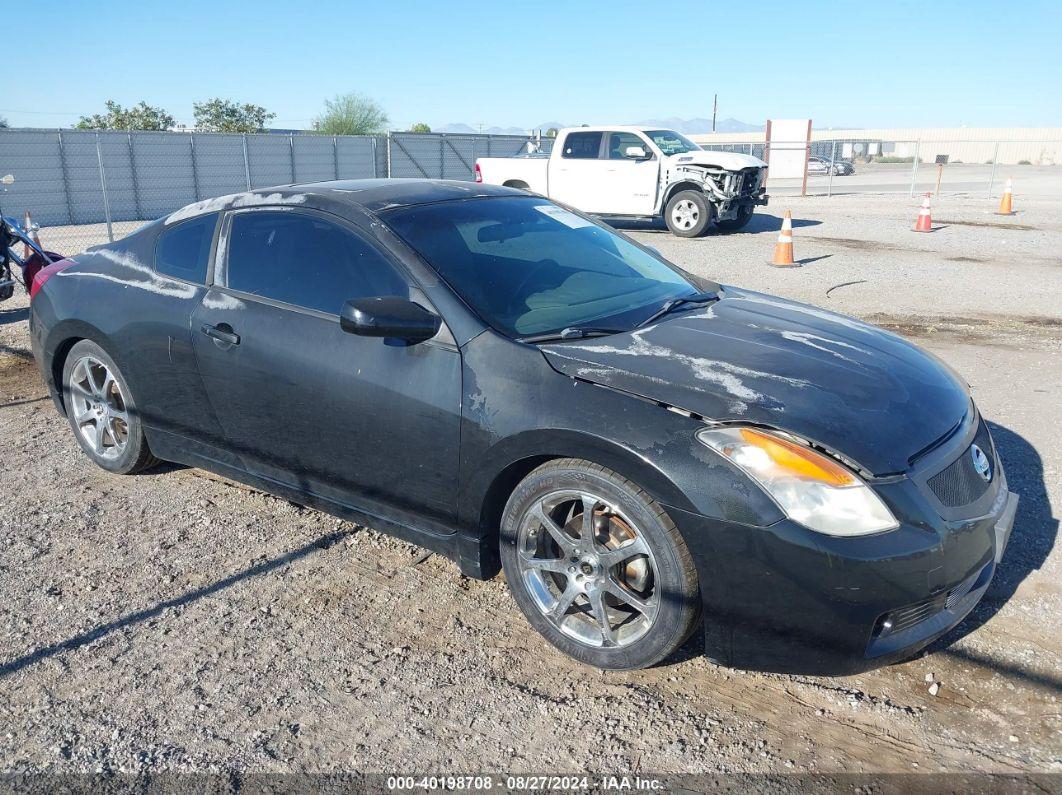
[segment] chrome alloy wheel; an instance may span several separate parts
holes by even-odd
[[[692,201],[688,199],[684,199],[675,203],[671,211],[671,215],[674,227],[686,230],[693,228],[699,220],[700,215],[700,211],[697,205]]]
[[[635,642],[649,631],[659,611],[660,596],[656,587],[656,563],[652,553],[635,524],[617,508],[596,495],[580,491],[553,491],[539,499],[525,514],[517,535],[517,558],[520,572],[529,593],[545,617],[563,633],[584,644],[597,647],[622,647]]]
[[[126,402],[118,383],[106,365],[94,357],[86,356],[78,360],[71,371],[69,389],[71,408],[76,426],[83,439],[98,456],[105,459],[114,459],[121,456],[127,446],[129,430],[129,416]]]

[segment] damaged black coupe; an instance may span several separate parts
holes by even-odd
[[[984,594],[1004,550],[1016,509],[989,432],[963,381],[939,360],[893,335],[848,317],[692,276],[621,233],[555,203],[514,189],[456,182],[370,180],[285,186],[191,204],[121,240],[48,266],[34,278],[30,320],[34,354],[55,401],[85,454],[112,473],[135,473],[163,460],[201,467],[450,555],[469,576],[487,578],[503,570],[516,601],[534,628],[571,657],[605,669],[650,666],[672,654],[701,625],[709,657],[742,668],[830,673],[853,672],[907,657],[958,623]]]

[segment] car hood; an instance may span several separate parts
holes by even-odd
[[[720,300],[634,331],[600,338],[545,345],[541,349],[551,366],[563,374],[631,393],[714,420],[762,424],[793,433],[844,456],[877,476],[905,471],[913,457],[953,430],[971,407],[967,385],[941,361],[891,333],[839,314],[753,292],[726,287]]]
[[[668,156],[668,161],[676,165],[693,165],[714,166],[735,171],[750,167],[763,168],[767,165],[764,161],[752,156],[733,152],[703,150],[672,155]]]

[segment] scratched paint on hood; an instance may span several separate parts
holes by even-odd
[[[646,328],[596,339],[545,344],[539,347],[551,365],[563,374],[627,392],[716,421],[751,422],[780,428],[831,448],[878,474],[904,471],[910,457],[953,429],[970,408],[967,387],[942,363],[903,339],[868,324],[827,311],[727,287],[722,298],[708,307],[671,315]]]

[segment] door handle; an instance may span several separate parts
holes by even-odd
[[[221,324],[221,326],[216,326],[204,323],[201,327],[201,332],[207,336],[217,341],[225,343],[229,345],[240,345],[240,336],[232,331],[230,327],[226,324]]]

